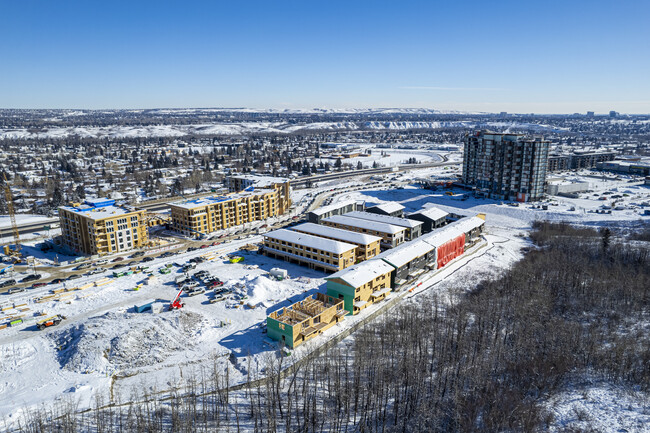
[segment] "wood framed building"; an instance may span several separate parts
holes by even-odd
[[[103,255],[117,253],[143,247],[148,244],[148,226],[146,220],[146,210],[137,210],[133,207],[116,205],[113,199],[102,198],[86,200],[83,204],[77,202],[71,206],[61,206],[58,210],[63,243],[74,251],[89,255]]]
[[[328,226],[309,223],[304,223],[292,228],[295,231],[325,238],[344,242],[354,244],[358,246],[356,260],[356,262],[364,261],[376,256],[381,252],[380,245],[382,238],[373,235],[350,231]]]
[[[301,301],[271,313],[267,318],[267,335],[274,340],[282,342],[288,346],[294,348],[305,342],[319,335],[324,331],[344,319],[348,312],[344,308],[344,300],[320,293],[316,293],[315,298],[311,295]]]
[[[334,227],[346,230],[378,236],[382,238],[381,245],[381,249],[386,249],[393,248],[401,244],[405,241],[405,236],[406,228],[397,226],[391,224],[372,221],[355,218],[342,215],[336,215],[322,220],[323,224],[327,226]]]
[[[343,300],[345,310],[352,314],[356,314],[371,304],[385,299],[388,294],[391,290],[391,275],[393,271],[393,267],[381,260],[375,259],[360,263],[331,275],[325,278],[328,295]]]
[[[354,211],[344,214],[345,216],[377,222],[385,223],[405,228],[405,241],[410,241],[419,237],[422,233],[423,222],[417,220],[374,213]]]
[[[265,255],[325,272],[335,272],[353,265],[356,261],[358,245],[333,240],[285,229],[280,229],[264,234],[264,242],[263,251]]]

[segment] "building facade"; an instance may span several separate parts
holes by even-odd
[[[449,215],[448,213],[440,209],[433,207],[431,207],[409,214],[407,218],[417,220],[423,222],[422,231],[424,233],[428,233],[447,224],[447,218]]]
[[[345,216],[377,222],[386,223],[405,228],[405,241],[410,241],[419,237],[422,233],[423,222],[411,219],[367,212],[362,212],[354,211],[356,212],[351,212],[344,215]]]
[[[391,290],[391,274],[394,268],[381,260],[371,260],[353,266],[326,277],[327,294],[333,297],[344,301],[344,308],[351,314],[356,314],[368,306],[374,303],[385,299]]]
[[[145,216],[146,210],[138,210],[132,207],[115,205],[115,200],[109,199],[97,199],[93,200],[87,200],[83,203],[75,203],[70,206],[61,206],[58,210],[63,243],[74,251],[89,255],[104,255],[117,253],[143,247],[148,243],[148,227]]]
[[[333,240],[285,229],[280,229],[264,234],[263,251],[265,255],[308,267],[317,270],[325,272],[335,272],[353,265],[356,261],[357,249],[356,245]]]
[[[518,134],[502,134],[485,131],[465,135],[463,169],[462,179],[464,184],[474,187],[476,192],[490,198],[523,201],[535,201],[543,198],[549,148],[549,141],[541,139],[527,139]]]
[[[264,219],[281,215],[284,208],[277,189],[261,189],[252,191],[247,191],[220,196],[210,197],[174,203],[170,203],[171,213],[171,228],[185,235],[199,237],[215,231],[229,228]]]
[[[404,206],[398,203],[394,202],[390,202],[368,207],[367,212],[396,217],[403,217]]]
[[[279,214],[285,213],[290,207],[292,203],[290,194],[291,190],[289,180],[285,178],[266,176],[244,175],[232,176],[228,178],[228,186],[229,192],[233,193],[258,189],[273,189],[277,191],[277,204]]]
[[[381,238],[377,236],[345,230],[327,226],[310,223],[305,223],[291,228],[295,231],[325,238],[344,242],[357,245],[357,251],[356,262],[364,261],[376,256],[381,252],[380,248]]]
[[[321,224],[322,220],[336,215],[342,215],[349,212],[356,211],[363,211],[365,207],[365,202],[361,201],[348,200],[326,206],[321,207],[307,213],[307,218],[310,223]]]
[[[380,244],[382,249],[386,249],[393,248],[401,244],[405,241],[405,236],[406,228],[397,226],[391,224],[359,219],[345,216],[346,215],[337,215],[322,220],[323,225],[338,228],[345,230],[367,234],[380,237],[382,240]]]
[[[596,151],[592,152],[580,152],[568,154],[553,155],[549,155],[548,160],[548,171],[556,171],[571,170],[587,168],[596,168],[598,163],[600,163],[614,160],[617,154],[615,151]]]
[[[294,348],[306,341],[319,335],[324,331],[344,319],[347,312],[343,307],[344,301],[321,293],[316,293],[315,298],[311,295],[301,301],[270,314],[267,318],[267,334],[271,339],[281,342],[290,347]]]

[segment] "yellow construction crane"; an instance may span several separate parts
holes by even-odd
[[[5,174],[3,172],[4,182],[4,189],[7,207],[10,218],[14,239],[15,246],[15,250],[13,251],[13,255],[19,255],[21,249],[19,233],[18,227],[16,221],[11,190]],[[5,250],[5,254],[8,254],[10,250],[7,247]]]

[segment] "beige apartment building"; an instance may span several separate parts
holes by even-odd
[[[254,177],[257,181],[248,176],[229,178],[229,191],[239,191],[220,196],[216,196],[170,203],[171,213],[171,228],[185,235],[198,237],[220,230],[281,215],[286,212],[291,204],[289,181],[281,178],[260,178]]]
[[[263,251],[265,255],[309,267],[309,268],[325,272],[335,272],[353,265],[356,260],[357,245],[351,244],[284,229],[280,229],[265,234]]]
[[[304,223],[292,228],[292,230],[325,238],[358,245],[356,263],[364,261],[376,256],[381,252],[380,245],[382,238],[375,236],[341,229],[312,223]]]
[[[228,186],[229,192],[253,191],[257,189],[273,189],[277,191],[277,201],[279,214],[285,213],[292,204],[290,196],[290,180],[283,178],[269,176],[247,175],[240,175],[238,176],[232,176],[228,178]]]
[[[103,255],[117,253],[147,246],[148,239],[147,223],[145,217],[146,210],[138,210],[129,206],[120,206],[115,204],[115,200],[102,198],[101,199],[87,200],[83,203],[75,203],[70,206],[62,206],[58,208],[63,243],[74,251],[89,255]]]

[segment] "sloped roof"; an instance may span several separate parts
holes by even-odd
[[[386,233],[395,234],[405,230],[405,228],[386,223],[367,220],[340,215],[334,215],[323,220],[323,221],[346,225],[354,227]]]
[[[359,287],[376,278],[381,275],[394,271],[394,267],[381,260],[374,259],[365,261],[337,272],[324,278],[327,280],[336,279],[341,279],[353,287]]]
[[[340,254],[358,247],[355,245],[334,240],[326,239],[321,237],[297,232],[285,229],[280,229],[264,234],[264,237],[271,238],[300,245],[306,246],[329,252]]]
[[[319,236],[331,237],[346,242],[344,241],[367,245],[374,242],[381,241],[381,238],[373,235],[355,232],[347,230],[311,223],[304,223],[292,228],[293,230]]]
[[[386,215],[377,214],[366,212],[356,211],[346,213],[344,216],[346,216],[373,221],[382,222],[395,225],[402,227],[413,228],[419,226],[424,223],[420,221]]]

